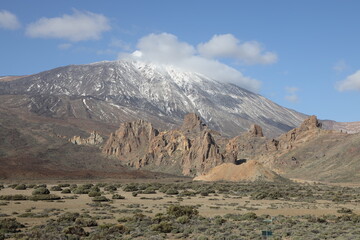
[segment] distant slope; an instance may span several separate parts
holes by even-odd
[[[0,100],[5,97],[9,101],[3,101],[5,106],[12,108],[21,108],[36,114],[53,118],[66,118],[87,119],[107,124],[116,125],[122,122],[142,119],[152,122],[157,128],[169,128],[180,124],[186,113],[195,112],[203,118],[210,127],[228,136],[234,136],[246,130],[253,122],[262,126],[266,135],[275,136],[300,124],[305,115],[278,105],[260,95],[250,92],[235,85],[227,83],[221,83],[200,74],[189,72],[185,72],[169,66],[161,66],[139,62],[117,61],[115,62],[102,62],[85,65],[74,65],[58,68],[12,81],[0,82]]]

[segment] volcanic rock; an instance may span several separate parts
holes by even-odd
[[[90,137],[84,139],[79,136],[75,136],[68,140],[72,143],[78,145],[97,145],[101,144],[104,140],[102,136],[100,135],[95,131],[93,131],[92,133],[91,131]]]

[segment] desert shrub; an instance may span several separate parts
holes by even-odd
[[[94,219],[88,218],[84,218],[80,217],[82,218],[78,218],[75,220],[75,224],[83,227],[91,227],[96,226],[98,225],[96,221]]]
[[[179,196],[185,197],[183,196],[196,196],[196,192],[188,191],[189,190],[185,190],[181,192],[180,191]]]
[[[125,199],[125,197],[123,196],[118,194],[114,194],[112,197],[112,199]]]
[[[350,214],[351,214],[354,212],[350,209],[346,208],[342,208],[336,211],[339,213]]]
[[[66,194],[70,194],[71,192],[72,191],[68,188],[66,188],[62,190],[61,193]]]
[[[123,187],[123,191],[128,192],[132,192],[137,191],[139,190],[137,186],[134,184],[127,184],[127,185]]]
[[[132,196],[135,197],[139,194],[137,193],[139,192],[135,191],[133,193],[132,191]]]
[[[45,184],[39,184],[33,187],[34,189],[41,188],[47,188],[47,185]]]
[[[57,185],[61,188],[70,187],[70,184],[62,183],[64,184],[59,184]]]
[[[160,222],[162,223],[152,225],[151,228],[152,231],[157,231],[163,233],[170,233],[173,229],[171,222]]]
[[[94,197],[101,196],[101,193],[97,191],[90,191],[88,194],[89,197]]]
[[[152,187],[147,187],[146,189],[141,192],[144,194],[156,194],[156,190]]]
[[[87,236],[88,234],[82,227],[78,226],[72,226],[65,228],[63,232],[66,234],[69,234],[79,236]]]
[[[20,184],[16,186],[15,189],[16,190],[26,190],[27,188],[28,187],[24,184]]]
[[[17,194],[13,195],[0,195],[0,200],[4,200],[11,201],[9,200],[16,201],[27,200],[29,199],[28,196],[27,196],[20,194]]]
[[[190,218],[191,218],[198,215],[198,210],[193,206],[185,206],[175,205],[171,205],[167,208],[166,212],[169,216],[173,216],[177,218],[183,216],[187,216]]]
[[[20,228],[26,227],[25,226],[17,221],[16,220],[15,218],[7,218],[0,220],[0,233],[15,233],[19,231],[19,227]]]
[[[113,185],[108,185],[104,187],[105,192],[106,191],[108,191],[112,192],[117,191],[117,187]]]
[[[62,191],[62,188],[59,186],[53,186],[49,189],[52,191]]]
[[[18,184],[11,184],[7,186],[10,188],[15,189],[16,188]]]
[[[175,189],[173,188],[170,188],[166,190],[168,191],[164,192],[168,195],[176,195],[180,193]]]
[[[27,213],[19,214],[18,217],[25,218],[42,218],[49,217],[49,214],[45,213],[46,212],[41,213],[25,212]]]
[[[104,196],[97,196],[93,198],[92,201],[97,202],[106,202],[111,200],[109,199]]]
[[[36,194],[38,195],[34,195],[29,198],[30,200],[35,201],[42,200],[49,201],[58,200],[62,198],[58,196],[53,194]]]
[[[189,222],[190,220],[189,216],[185,215],[181,216],[176,219],[176,222],[183,224],[185,224]]]
[[[39,187],[35,189],[32,193],[32,195],[41,195],[50,194],[50,191],[45,187]]]
[[[71,222],[75,222],[76,220],[76,219],[80,217],[80,214],[79,213],[75,213],[67,212],[61,215],[57,218],[57,222],[61,223],[62,222],[68,223]]]

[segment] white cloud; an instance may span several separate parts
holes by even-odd
[[[349,68],[348,67],[348,66],[346,62],[344,61],[346,60],[340,60],[334,64],[333,68],[336,72],[340,73]]]
[[[297,93],[299,90],[299,88],[295,87],[286,87],[285,90],[288,94],[285,96],[285,100],[290,101],[288,102],[297,103],[299,101],[299,97],[298,97]]]
[[[269,64],[277,62],[277,54],[270,52],[264,52],[263,48],[259,42],[255,41],[241,42],[231,34],[224,34],[222,35],[214,35],[208,42],[199,44],[198,46],[198,50],[201,55],[210,58],[233,58],[247,64]]]
[[[72,47],[72,44],[68,43],[62,43],[64,44],[60,44],[59,43],[58,48],[64,50],[71,48],[69,47]]]
[[[245,76],[239,71],[220,62],[214,59],[210,59],[197,54],[197,49],[188,43],[179,41],[175,35],[165,33],[159,34],[151,34],[140,39],[137,45],[137,50],[131,54],[121,53],[118,58],[128,58],[143,61],[149,61],[162,64],[167,64],[175,66],[188,71],[192,71],[200,73],[222,82],[230,82],[238,85],[251,91],[258,91],[261,85],[259,81]]]
[[[57,38],[69,40],[74,42],[88,40],[95,40],[100,39],[102,33],[111,29],[108,19],[103,15],[85,11],[82,12],[77,10],[74,10],[72,15],[65,14],[61,17],[49,18],[42,18],[35,22],[28,25],[26,30],[26,34],[31,37],[48,38]]]
[[[1,10],[0,13],[0,28],[8,29],[10,30],[14,30],[20,28],[21,25],[18,19],[17,20],[17,16],[10,12],[5,10]]]
[[[336,86],[335,86],[338,91],[352,91],[350,90],[356,91],[360,91],[360,70],[349,76],[345,79],[341,81],[337,82]]]

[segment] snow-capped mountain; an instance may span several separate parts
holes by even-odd
[[[116,125],[121,122],[137,119],[144,119],[151,122],[158,127],[172,126],[180,124],[185,114],[194,112],[201,116],[210,127],[219,131],[225,135],[234,136],[247,129],[253,123],[261,125],[267,135],[274,136],[298,126],[306,116],[295,111],[280,106],[260,95],[248,91],[233,84],[219,82],[206,76],[196,73],[183,71],[171,66],[164,66],[148,63],[120,60],[122,61],[102,62],[84,65],[72,65],[54,69],[11,81],[0,82],[0,95],[13,96],[8,98],[8,104],[25,107],[37,114],[57,118],[78,118],[89,119],[109,124]]]

